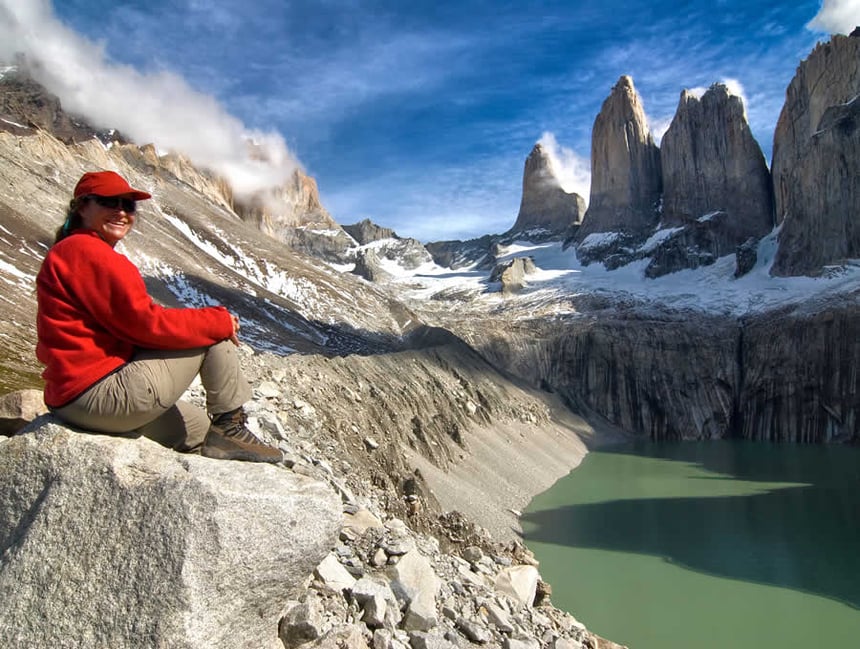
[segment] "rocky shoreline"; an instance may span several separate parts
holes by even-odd
[[[551,586],[541,579],[537,562],[522,542],[517,511],[580,463],[587,451],[586,444],[617,437],[611,430],[600,439],[592,427],[560,406],[552,396],[502,382],[505,394],[491,395],[486,385],[467,379],[469,363],[481,364],[454,346],[409,353],[412,374],[403,383],[421,383],[425,374],[432,380],[417,389],[412,401],[425,417],[432,411],[431,403],[442,412],[444,399],[467,404],[474,395],[474,416],[482,412],[485,422],[461,427],[459,439],[435,436],[430,425],[422,433],[436,453],[428,454],[407,441],[395,449],[396,424],[386,432],[365,417],[375,406],[359,392],[375,366],[385,372],[384,358],[351,357],[336,359],[296,356],[280,359],[243,352],[257,389],[251,422],[262,436],[271,435],[293,460],[293,470],[326,480],[341,494],[346,518],[337,543],[290,606],[280,625],[280,638],[287,647],[371,647],[381,649],[484,646],[517,649],[545,647],[561,649],[618,647],[591,633],[571,615],[551,605]],[[409,477],[396,487],[372,470],[362,475],[376,453],[384,457],[380,463],[391,467],[401,460]],[[313,434],[297,438],[295,430],[309,432],[309,409],[318,413]],[[446,388],[444,375],[457,376],[460,393]],[[387,390],[404,391],[390,375]]]
[[[577,464],[597,435],[585,422],[559,408],[551,395],[513,384],[495,374],[478,356],[455,344],[417,351],[368,357],[275,356],[240,347],[246,373],[254,388],[254,399],[248,405],[250,427],[286,452],[288,472],[328,484],[340,500],[344,518],[336,539],[311,575],[279,604],[281,612],[267,640],[234,637],[225,628],[194,639],[175,635],[158,646],[217,647],[335,647],[387,649],[482,646],[511,648],[544,647],[569,649],[617,646],[593,635],[570,614],[555,608],[533,557],[521,541],[517,510]],[[24,437],[36,436],[36,447],[62,443],[72,449],[63,455],[75,465],[75,443],[106,445],[116,457],[139,456],[145,466],[156,453],[155,465],[186,460],[149,442],[70,433],[47,417],[36,421]],[[250,477],[249,465],[190,458],[189,466],[214,462],[238,484]],[[29,635],[5,635],[9,647],[39,644],[38,628]],[[99,597],[116,598],[111,585],[95,586],[92,607],[97,610]],[[67,550],[64,566],[91,559],[75,556],[76,549]],[[200,403],[203,390],[195,384],[185,397]],[[123,474],[125,461],[96,473]],[[0,442],[0,464],[7,461],[10,444]],[[373,382],[374,372],[388,373],[388,383]],[[411,365],[409,374],[392,372],[390,366]],[[170,544],[195,545],[179,533]],[[452,415],[442,422],[440,414],[462,412],[462,422]],[[112,646],[135,646],[113,637]],[[387,423],[377,409],[389,406]],[[60,476],[58,484],[80,480]],[[0,628],[12,623],[0,614]],[[291,544],[289,531],[281,543]],[[230,518],[229,508],[218,516]]]

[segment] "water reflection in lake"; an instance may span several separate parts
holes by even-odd
[[[836,645],[860,636],[860,448],[785,445],[722,441],[694,443],[638,443],[592,452],[577,470],[533,501],[522,518],[527,544],[537,553],[543,576],[553,584],[553,603],[572,612],[595,632],[636,649],[688,647],[802,647]]]

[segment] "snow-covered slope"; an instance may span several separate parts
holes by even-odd
[[[504,263],[518,257],[532,257],[538,270],[526,278],[527,286],[517,295],[501,295],[498,284],[489,282],[490,272],[475,267],[453,270],[429,263],[413,269],[398,264],[396,260],[382,259],[381,265],[392,277],[388,288],[417,308],[431,299],[437,303],[448,297],[453,309],[463,309],[468,301],[477,310],[502,306],[512,314],[522,309],[525,315],[532,317],[534,308],[540,304],[570,313],[578,313],[589,297],[597,296],[622,303],[652,304],[667,308],[738,317],[811,301],[842,296],[846,299],[856,299],[860,294],[860,260],[828,268],[821,277],[772,277],[770,273],[779,234],[778,228],[758,243],[757,261],[752,270],[739,278],[734,277],[736,265],[735,254],[722,257],[713,265],[677,272],[654,279],[647,278],[644,271],[650,260],[646,259],[609,271],[600,262],[582,266],[572,248],[565,250],[560,242],[532,243],[524,240],[500,247],[497,262]]]

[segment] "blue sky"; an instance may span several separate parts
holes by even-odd
[[[769,161],[774,126],[795,68],[829,29],[806,27],[822,7],[818,0],[771,2],[743,0],[632,3],[627,0],[591,2],[542,2],[318,0],[310,3],[279,0],[145,0],[122,3],[111,0],[0,0],[0,23],[3,8],[31,1],[61,26],[33,46],[47,58],[45,40],[67,38],[77,48],[93,46],[100,64],[139,80],[140,93],[163,93],[159,102],[139,102],[135,96],[106,97],[102,103],[119,102],[123,111],[149,112],[149,119],[170,119],[171,86],[179,103],[189,94],[236,119],[239,127],[281,138],[292,155],[318,181],[323,204],[341,224],[366,218],[423,241],[471,237],[507,230],[517,217],[524,161],[537,140],[555,141],[562,164],[575,165],[565,186],[587,196],[591,128],[601,104],[621,74],[632,76],[653,127],[660,133],[672,118],[681,90],[728,80],[743,93],[752,129]],[[860,0],[827,0],[842,18],[860,23]],[[195,135],[194,121],[183,126],[189,138]],[[108,96],[112,77],[106,74],[103,85]],[[147,91],[145,83],[157,82],[160,90]],[[119,95],[134,93],[115,83]]]

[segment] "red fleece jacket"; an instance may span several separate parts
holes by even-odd
[[[78,230],[53,246],[46,256],[36,279],[38,304],[37,323],[37,357],[46,367],[42,375],[46,383],[44,396],[47,406],[58,407],[67,404],[91,386],[130,360],[137,348],[162,349],[187,349],[212,345],[232,335],[233,327],[229,312],[223,307],[188,308],[165,308],[153,303],[138,269],[123,255],[118,253],[93,231]]]

